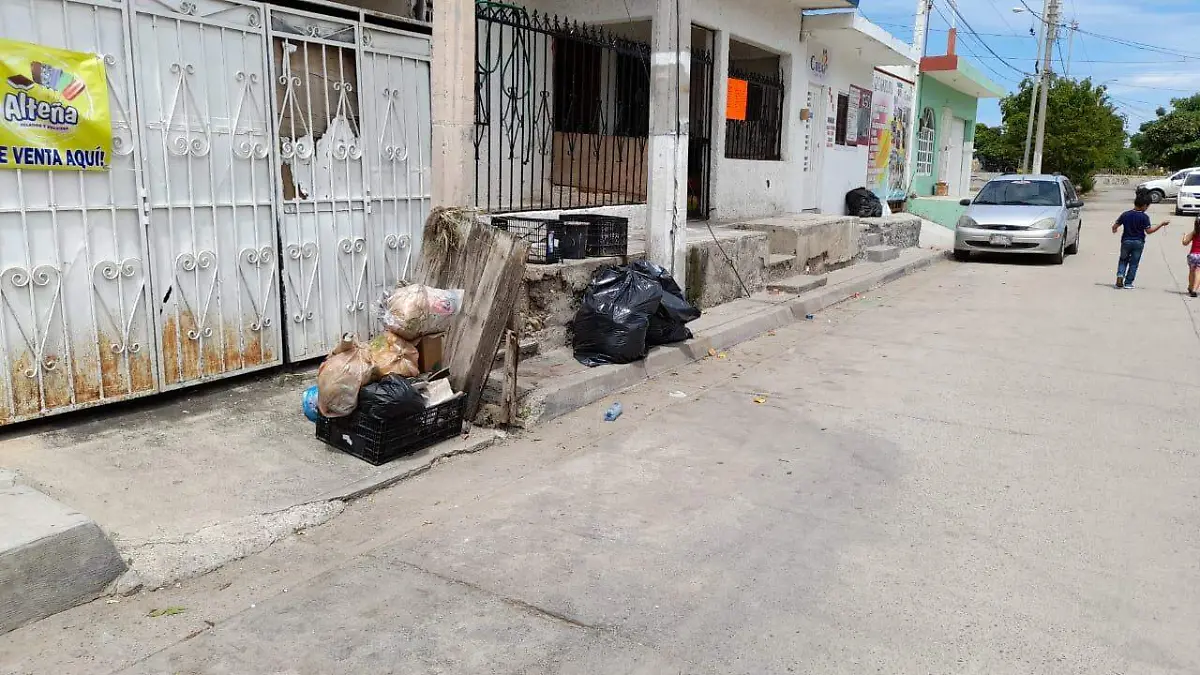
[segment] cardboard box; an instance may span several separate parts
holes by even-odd
[[[439,371],[445,367],[444,349],[446,334],[441,333],[424,336],[418,340],[417,345],[419,356],[418,366],[421,374]]]

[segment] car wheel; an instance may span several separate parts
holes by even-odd
[[[1073,255],[1077,255],[1079,252],[1080,241],[1081,235],[1081,225],[1078,231],[1074,241],[1071,245],[1066,248],[1066,254]]]
[[[1165,197],[1165,193],[1160,190],[1151,190],[1148,195],[1151,202],[1156,204],[1164,201]]]
[[[1064,239],[1058,252],[1052,255],[1050,259],[1051,264],[1056,265],[1062,265],[1065,259],[1066,247],[1065,239]]]
[[[1175,211],[1175,215],[1179,217],[1181,217],[1185,215],[1183,211],[1178,207],[1176,207]]]
[[[953,257],[956,261],[961,262],[967,262],[970,257],[970,252],[966,250],[956,249],[953,252]]]

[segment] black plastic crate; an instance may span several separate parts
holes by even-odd
[[[628,232],[629,222],[628,218],[598,214],[563,214],[559,220],[589,223],[588,239],[586,251],[586,257],[611,257],[628,255]]]
[[[560,246],[562,223],[556,219],[529,217],[503,216],[492,217],[492,225],[530,243],[527,261],[534,264],[549,264],[562,262],[562,252]]]
[[[382,465],[400,457],[413,454],[433,444],[456,437],[462,432],[467,397],[461,393],[453,399],[426,409],[417,415],[384,422],[364,420],[355,415],[349,417],[332,419],[319,417],[316,427],[316,436],[319,440],[376,466]]]

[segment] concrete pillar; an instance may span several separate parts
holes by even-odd
[[[656,0],[652,31],[650,133],[649,146],[647,249],[648,258],[668,269],[681,286],[686,288],[687,248],[687,175],[690,99],[690,84],[691,0]]]
[[[432,110],[432,206],[474,206],[474,146],[472,140],[475,105],[475,52],[476,36],[475,0],[438,0],[434,8],[431,80]]]

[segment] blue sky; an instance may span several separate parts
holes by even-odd
[[[1077,20],[1080,28],[1069,51],[1065,31],[1055,55],[1055,67],[1060,73],[1070,50],[1072,77],[1090,77],[1096,82],[1106,83],[1121,112],[1127,116],[1129,130],[1134,133],[1142,121],[1153,119],[1156,106],[1168,107],[1171,99],[1200,92],[1200,0],[1143,0],[1137,3],[1112,0],[1063,0],[1065,20]],[[958,10],[980,37],[971,37],[960,22],[958,53],[976,64],[995,81],[1012,92],[1022,76],[1006,63],[1024,72],[1032,72],[1037,48],[1030,31],[1037,20],[1027,12],[1016,14],[1011,9],[1022,5],[1021,0],[958,0]],[[911,42],[913,18],[918,0],[861,0],[860,13],[903,40]],[[944,54],[951,13],[948,0],[936,0],[927,54]],[[1123,45],[1084,32],[1139,42],[1185,55],[1167,55]],[[980,121],[994,125],[1000,121],[999,105],[994,99],[980,104]],[[1044,0],[1024,0],[1040,14]],[[1004,60],[998,59],[979,43],[980,39]]]

